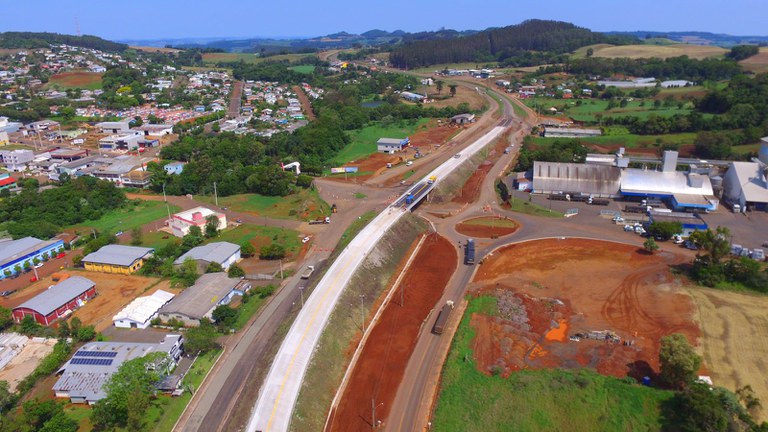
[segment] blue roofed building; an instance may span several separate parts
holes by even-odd
[[[64,240],[56,239],[44,241],[33,237],[25,237],[25,238],[14,240],[0,240],[0,279],[12,276],[18,274],[20,269],[24,269],[25,263],[29,263],[28,268],[31,267],[36,259],[40,261],[51,258],[60,252],[64,250]]]

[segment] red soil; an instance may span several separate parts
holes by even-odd
[[[496,238],[514,233],[519,229],[519,225],[513,226],[492,226],[473,224],[471,221],[479,219],[488,220],[497,218],[493,216],[489,216],[467,220],[457,224],[455,228],[457,232],[468,237],[481,238]]]
[[[436,144],[442,144],[448,141],[454,135],[462,129],[456,127],[446,126],[438,126],[434,121],[421,128],[410,137],[410,146],[419,148],[432,146]]]
[[[478,200],[483,183],[487,175],[493,166],[492,160],[503,152],[505,148],[509,145],[509,137],[511,132],[503,134],[501,138],[497,139],[495,146],[490,151],[488,155],[489,159],[480,164],[463,186],[460,192],[452,201],[458,203],[473,203]]]
[[[404,289],[404,306],[400,306],[400,292],[395,293],[372,330],[351,375],[347,386],[332,416],[327,431],[366,431],[371,429],[371,397],[378,403],[383,403],[376,411],[376,419],[386,419],[413,349],[422,323],[441,296],[444,288],[454,271],[457,260],[457,252],[452,243],[439,235],[433,234],[428,236],[414,260],[419,265],[412,265],[403,278],[398,289]]]
[[[636,247],[620,244],[578,239],[561,240],[553,239],[518,244],[506,247],[484,261],[475,278],[477,292],[494,295],[514,314],[496,316],[472,315],[471,323],[477,335],[472,343],[480,371],[505,375],[520,369],[591,367],[603,374],[621,377],[629,375],[638,378],[655,375],[659,368],[658,359],[660,337],[676,332],[684,333],[694,345],[701,332],[693,321],[694,305],[685,291],[675,285],[668,266],[687,260],[683,257],[667,253],[648,256]],[[571,342],[568,338],[576,333],[609,330],[621,339],[616,343],[592,339]]]

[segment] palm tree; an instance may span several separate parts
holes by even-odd
[[[450,84],[449,86],[451,97],[453,97],[456,95],[456,91],[457,85],[455,84]]]
[[[436,84],[436,88],[438,92],[438,94],[441,94],[443,87],[444,81],[440,80],[438,80],[434,83]]]

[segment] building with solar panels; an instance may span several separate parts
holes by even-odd
[[[57,373],[61,377],[52,388],[57,398],[68,398],[73,403],[84,403],[93,404],[107,396],[103,387],[113,374],[117,372],[121,365],[130,360],[142,357],[155,352],[162,352],[167,354],[167,360],[165,364],[157,366],[169,374],[175,367],[182,354],[182,345],[183,339],[181,335],[170,334],[158,343],[98,342],[93,342],[83,345],[62,367]]]

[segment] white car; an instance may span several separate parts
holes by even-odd
[[[43,265],[43,263],[37,263],[39,264],[35,264],[34,267],[37,268],[41,268]]]
[[[414,163],[411,161],[407,161],[406,164],[406,166],[410,166]]]
[[[304,244],[310,241],[310,237],[308,236],[307,236],[302,239],[302,243]]]

